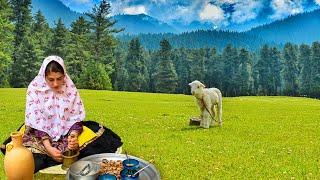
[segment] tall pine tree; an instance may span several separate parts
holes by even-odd
[[[305,44],[302,44],[299,49],[300,53],[299,52],[299,57],[300,63],[302,67],[300,77],[300,94],[306,96],[310,96],[312,81],[312,69],[311,54],[311,50],[309,46]]]
[[[169,42],[165,39],[163,39],[160,43],[159,57],[160,59],[157,65],[156,72],[155,70],[154,76],[155,86],[155,90],[156,92],[167,93],[174,93],[177,87],[177,80],[178,82],[176,71],[172,62],[171,57],[172,59],[171,50],[171,46]]]
[[[111,8],[110,4],[106,0],[102,0],[98,6],[94,6],[91,12],[85,14],[89,17],[90,28],[92,32],[92,35],[90,39],[90,45],[91,45],[90,49],[93,55],[92,59],[92,63],[95,63],[97,67],[104,67],[104,70],[101,69],[100,73],[107,75],[110,82],[106,83],[111,85],[111,80],[110,78],[112,73],[114,73],[114,68],[115,62],[114,53],[116,45],[116,42],[112,35],[112,33],[118,32],[118,30],[112,28],[116,21],[111,20],[110,14],[111,12]],[[106,88],[111,90],[111,86]],[[94,76],[89,78],[94,79]]]
[[[14,26],[10,21],[9,19],[12,14],[12,10],[9,5],[7,0],[0,0],[0,87],[8,87],[10,86],[9,77],[9,69],[11,62],[12,64],[12,60],[11,56],[13,51],[13,46],[12,44],[14,39],[13,34],[13,30]]]
[[[295,48],[293,44],[289,43],[286,43],[284,48],[283,57],[284,63],[283,61],[284,66],[283,71],[284,89],[284,93],[285,95],[296,96],[298,95],[298,70],[297,53]]]
[[[91,54],[89,50],[88,39],[89,41],[88,35],[90,31],[89,30],[89,26],[87,21],[81,16],[76,21],[71,24],[70,41],[67,46],[66,55],[65,60],[66,58],[66,64],[68,68],[69,76],[70,74],[71,78],[76,85],[81,84],[80,82],[80,78],[81,74],[89,64],[88,60],[91,59]],[[87,87],[83,87],[79,86],[79,87],[83,88]]]
[[[68,43],[69,33],[69,32],[65,26],[61,18],[59,18],[53,31],[53,36],[51,40],[49,49],[47,53],[49,55],[57,55],[65,59],[67,54],[66,49]]]
[[[125,67],[125,54],[122,49],[117,49],[115,52],[115,56],[117,60],[115,63],[114,83],[113,84],[114,89],[118,91],[124,91],[125,89],[125,85],[128,79],[128,75],[127,71]],[[149,83],[147,86],[149,87]]]
[[[31,29],[31,34],[32,40],[35,46],[36,58],[37,58],[35,63],[39,66],[44,58],[49,55],[46,52],[48,51],[49,43],[52,37],[51,29],[49,28],[49,24],[47,23],[45,18],[41,11],[39,11],[35,14]]]
[[[14,42],[13,65],[12,63],[11,85],[14,87],[24,87],[28,85],[32,79],[32,75],[36,75],[37,71],[35,68],[37,68],[37,62],[35,45],[30,35],[31,25],[32,20],[31,13],[31,0],[11,0],[14,16],[12,18],[15,24],[15,28],[14,32],[15,38]]]
[[[205,65],[205,53],[204,49],[193,49],[195,50],[190,50],[190,51],[187,57],[189,62],[191,63],[190,68],[190,76],[191,80],[198,80],[202,82],[204,82],[206,72]]]
[[[12,19],[15,24],[14,35],[15,35],[14,46],[16,50],[20,45],[20,44],[23,40],[25,36],[28,36],[30,32],[30,28],[32,20],[31,11],[31,0],[10,0],[12,6],[13,12],[13,14]]]
[[[207,86],[210,87],[216,87],[222,90],[223,80],[223,71],[224,63],[220,54],[217,54],[217,52],[215,48],[210,49],[210,53],[208,61],[206,68],[207,69],[206,78]]]
[[[264,45],[260,51],[260,58],[259,58],[255,67],[258,74],[257,81],[258,89],[258,93],[261,95],[269,95],[269,82],[270,72],[269,68],[270,58],[269,48],[268,45]]]
[[[150,60],[151,62],[149,64],[148,69],[150,73],[149,74],[149,78],[150,80],[149,84],[149,88],[151,92],[156,92],[155,87],[155,81],[154,72],[155,72],[157,68],[157,64],[159,63],[160,59],[159,55],[159,51],[149,51],[150,56]]]
[[[112,20],[110,16],[111,10],[110,2],[109,4],[106,0],[102,0],[98,6],[95,5],[90,13],[86,13],[86,14],[90,19],[89,21],[90,25],[90,29],[91,29],[93,33],[91,39],[92,50],[93,52],[94,58],[96,62],[102,63],[108,66],[113,66],[114,64],[114,58],[113,56],[114,50],[116,46],[116,42],[112,35],[112,33],[116,33],[120,31],[113,28],[113,27],[116,22],[117,21]],[[109,69],[110,70],[113,68]]]
[[[239,75],[239,67],[238,54],[237,49],[232,47],[230,43],[223,51],[222,56],[222,57],[224,64],[223,71],[224,77],[222,93],[223,91],[226,96],[237,96],[238,94],[239,89],[239,85],[237,81],[237,79]]]
[[[20,63],[15,66],[14,65],[12,70],[14,74],[21,74],[18,76],[14,76],[10,79],[14,82],[13,86],[16,87],[27,87],[28,85],[33,79],[37,74],[39,69],[40,69],[40,64],[36,62],[37,58],[36,53],[35,46],[30,38],[31,37],[25,37],[21,43],[15,54],[16,58],[19,59]],[[19,72],[20,68],[22,70]]]
[[[240,65],[239,69],[240,73],[239,80],[238,80],[240,87],[239,91],[239,95],[249,95],[250,91],[249,90],[250,85],[249,76],[249,69],[250,55],[248,51],[246,49],[242,48],[240,51],[239,56]]]
[[[144,59],[142,46],[141,45],[139,39],[135,38],[130,41],[128,54],[126,60],[126,69],[128,74],[128,78],[126,83],[125,90],[130,91],[147,91],[148,89],[149,80],[147,68],[146,64],[146,60]]]
[[[198,65],[197,56],[196,51],[197,53],[196,49],[189,49],[188,53],[186,59],[187,57],[187,61],[189,64],[190,71],[189,72],[189,76],[192,82],[192,80],[197,80],[199,77],[201,72],[198,69]]]
[[[255,53],[253,53],[252,56],[253,61],[252,62],[251,77],[252,75],[252,90],[251,88],[252,94],[257,95],[259,94],[259,65],[258,63],[259,55],[258,55]]]
[[[187,58],[188,54],[188,51],[184,48],[179,48],[181,49],[177,49],[173,50],[173,61],[176,68],[176,70],[178,81],[178,85],[176,91],[177,93],[190,94],[190,90],[187,84],[191,82],[190,75],[191,63],[189,59]]]
[[[272,47],[274,48],[271,48],[269,53],[270,53],[269,57],[270,59],[269,66],[270,68],[269,81],[268,85],[271,86],[267,89],[271,90],[269,92],[270,95],[280,95],[281,91],[281,56],[279,51],[276,47]]]
[[[310,92],[311,97],[313,97],[320,98],[320,42],[315,42],[312,44],[311,51],[312,52],[311,59],[311,63],[312,67],[311,72],[312,81],[311,90],[311,94]]]

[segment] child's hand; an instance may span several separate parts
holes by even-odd
[[[73,150],[77,150],[79,147],[78,138],[78,134],[75,132],[71,132],[69,136],[68,137],[68,149]]]

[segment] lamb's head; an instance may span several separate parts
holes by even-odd
[[[191,88],[191,94],[197,97],[200,97],[201,96],[203,92],[203,88],[205,88],[205,85],[200,82],[201,81],[196,80],[188,84]]]

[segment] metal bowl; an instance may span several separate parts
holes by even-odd
[[[80,180],[95,180],[98,178],[99,174],[100,165],[91,161],[77,161],[70,166],[69,171],[70,177],[71,179]]]

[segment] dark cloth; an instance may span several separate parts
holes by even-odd
[[[45,154],[33,153],[34,162],[35,164],[35,168],[34,173],[37,173],[39,170],[44,169],[48,167],[49,167],[60,164],[61,163],[57,162],[52,158]]]
[[[121,142],[121,138],[115,133],[111,130],[103,126],[104,130],[104,131],[101,136],[100,136],[96,139],[88,144],[82,149],[80,150],[80,154],[78,158],[80,159],[84,157],[96,154],[105,153],[114,153],[123,143]],[[33,153],[35,164],[35,173],[42,169],[59,164],[60,163],[56,162],[50,157],[44,154],[34,153]],[[98,132],[100,128],[99,123],[98,123],[94,121],[83,121],[82,124],[90,129],[94,132]],[[11,137],[10,137],[5,141],[4,141],[3,145],[5,145],[11,141]],[[5,154],[5,149],[1,149],[2,153]]]

